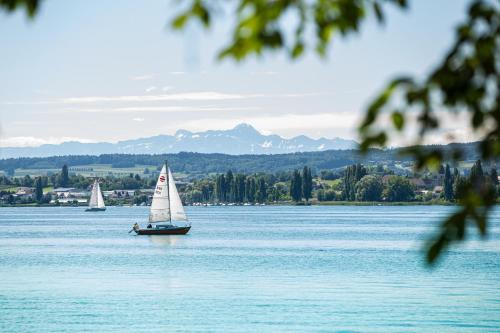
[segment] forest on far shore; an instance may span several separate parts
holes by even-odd
[[[171,168],[175,172],[201,178],[214,173],[223,173],[230,169],[234,172],[247,174],[262,172],[266,173],[299,169],[306,165],[316,172],[327,170],[343,168],[349,165],[360,163],[369,164],[387,164],[404,163],[411,165],[412,161],[409,157],[401,155],[400,149],[371,149],[368,153],[363,155],[357,150],[332,150],[326,151],[268,155],[238,155],[193,153],[185,152],[174,154],[148,155],[108,154],[96,156],[86,155],[64,156],[57,156],[38,158],[18,158],[0,159],[0,168],[6,176],[13,176],[16,169],[61,169],[64,164],[70,167],[83,165],[88,166],[99,164],[107,164],[114,168],[126,168],[138,165],[161,166],[167,159]],[[477,152],[476,143],[465,143],[463,144],[451,144],[444,146],[425,146],[429,149],[439,147],[450,150],[459,147],[463,152],[462,161],[474,161],[480,158]],[[451,156],[447,156],[446,160],[451,160]]]

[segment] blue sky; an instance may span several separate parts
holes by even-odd
[[[421,77],[434,66],[451,44],[455,25],[464,17],[467,0],[412,0],[408,12],[389,10],[385,26],[379,26],[370,20],[363,25],[360,33],[334,42],[325,61],[312,54],[292,63],[284,54],[270,54],[261,59],[252,58],[240,64],[228,60],[221,62],[216,60],[216,52],[227,43],[232,20],[229,14],[219,16],[217,25],[208,31],[192,25],[184,33],[172,32],[167,28],[169,19],[176,9],[174,0],[148,1],[80,1],[46,0],[35,20],[29,20],[21,12],[11,15],[0,13],[0,43],[1,47],[0,76],[0,146],[20,146],[76,140],[85,141],[114,141],[160,134],[172,134],[180,128],[195,131],[230,128],[241,122],[249,123],[265,133],[275,133],[287,137],[302,134],[312,136],[356,138],[356,124],[370,99],[392,78],[401,74],[411,74]]]

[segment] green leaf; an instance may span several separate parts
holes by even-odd
[[[384,23],[385,19],[384,20],[384,15],[380,6],[379,2],[375,1],[373,4],[373,8],[376,15],[377,19],[379,22],[380,23]]]
[[[428,263],[430,264],[434,264],[439,256],[447,245],[448,243],[446,236],[442,234],[437,240],[432,243],[431,244],[427,252],[426,258]]]
[[[183,14],[178,16],[173,20],[171,24],[174,29],[180,29],[184,27],[187,22],[188,18],[189,18],[187,14]]]
[[[379,147],[383,147],[385,144],[387,140],[387,136],[385,132],[378,132],[380,133],[370,136],[366,137],[360,144],[360,149],[362,152],[366,152],[370,147],[378,146]]]
[[[26,13],[29,18],[33,18],[37,13],[40,6],[41,0],[0,0],[0,9],[4,9],[8,12],[12,12],[19,8],[25,7],[24,8],[26,12]]]
[[[292,58],[296,58],[303,54],[304,50],[304,44],[300,42],[299,42],[297,43],[296,43],[292,51]]]
[[[401,131],[403,129],[404,125],[404,117],[402,113],[397,111],[392,113],[391,117],[394,127],[399,131]]]

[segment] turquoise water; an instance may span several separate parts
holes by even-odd
[[[500,332],[500,211],[494,213],[489,240],[485,242],[473,240],[448,254],[437,268],[430,270],[423,263],[422,240],[433,231],[437,221],[453,208],[433,206],[403,207],[188,207],[187,211],[194,226],[188,236],[134,236],[127,233],[134,221],[143,225],[147,215],[147,207],[111,207],[104,213],[85,213],[83,208],[0,208],[0,332],[365,332]]]

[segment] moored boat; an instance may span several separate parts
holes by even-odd
[[[165,162],[159,175],[152,201],[149,217],[149,223],[147,228],[141,228],[136,222],[130,232],[134,231],[139,235],[180,235],[187,234],[191,227],[186,215],[171,172],[166,162]]]

